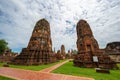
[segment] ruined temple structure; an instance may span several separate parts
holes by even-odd
[[[120,42],[111,42],[107,44],[105,49],[107,54],[112,54],[117,53],[115,54],[120,54]]]
[[[9,62],[15,58],[17,55],[18,57],[18,53],[11,52],[13,51],[11,49],[7,49],[1,54],[0,55],[0,62]]]
[[[65,54],[65,49],[64,45],[61,45],[61,53],[62,59],[65,59],[66,53]]]
[[[66,54],[66,58],[71,59],[73,58],[73,50],[68,50],[68,53]]]
[[[108,54],[109,55],[111,59],[113,59],[115,62],[120,63],[120,42],[111,42],[107,44],[105,49],[103,49],[105,54]]]
[[[61,53],[59,49],[55,55],[57,60],[62,60],[63,59]]]
[[[74,65],[77,66],[82,67],[93,68],[97,67],[109,69],[118,69],[118,68],[115,62],[111,60],[109,56],[104,54],[103,53],[99,48],[99,47],[98,43],[94,37],[91,29],[88,23],[86,23],[88,22],[84,20],[80,20],[77,24],[76,31],[77,29],[77,43],[76,41],[78,52],[74,59]]]
[[[65,48],[64,45],[61,45],[61,50],[58,50],[56,54],[55,55],[56,59],[58,60],[62,60],[66,58]]]
[[[39,20],[36,24],[32,33],[32,35],[28,44],[27,48],[23,48],[21,54],[14,59],[11,63],[12,64],[27,65],[35,65],[46,64],[51,63],[56,61],[55,57],[52,50],[52,44],[51,37],[50,26],[47,20],[43,19]]]

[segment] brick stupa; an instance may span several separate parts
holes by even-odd
[[[31,37],[28,45],[27,48],[23,48],[21,54],[14,59],[11,63],[13,64],[24,65],[37,65],[51,63],[56,61],[55,57],[52,51],[52,44],[51,37],[50,26],[47,20],[43,19],[39,20],[36,24],[32,33],[32,36]]]
[[[76,44],[77,44],[78,53],[74,59],[74,65],[77,66],[82,67],[93,68],[97,67],[109,69],[116,69],[118,68],[115,62],[111,60],[109,56],[104,54],[103,53],[99,48],[99,47],[98,43],[94,37],[91,29],[88,23],[86,23],[88,22],[84,20],[80,20],[77,24],[76,31],[77,29],[77,40]]]
[[[66,56],[65,47],[64,45],[61,45],[61,54],[63,59],[65,59]]]

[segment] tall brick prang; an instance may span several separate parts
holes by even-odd
[[[50,26],[47,20],[43,19],[42,19],[40,20],[39,20],[36,24],[32,33],[32,35],[28,44],[27,48],[23,48],[21,54],[14,59],[11,63],[13,64],[28,65],[37,65],[51,63],[56,61],[55,57],[52,50],[52,44],[51,37]]]
[[[91,29],[88,23],[86,23],[88,22],[84,20],[80,20],[77,24],[76,31],[77,29],[77,40],[76,44],[77,44],[78,53],[75,58],[74,60],[74,64],[75,66],[84,67],[90,67],[90,68],[94,67],[98,67],[110,69],[116,69],[118,68],[115,62],[111,60],[109,56],[104,54],[103,53],[99,48],[98,42],[97,41],[94,37]]]

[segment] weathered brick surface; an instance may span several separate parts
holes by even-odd
[[[66,54],[65,50],[65,46],[63,45],[61,45],[61,53],[64,57],[64,59]]]
[[[118,63],[120,63],[120,42],[111,42],[107,44],[105,49],[101,49],[105,52],[104,53],[109,55],[111,59]]]
[[[100,67],[110,69],[116,69],[118,68],[115,62],[111,60],[109,56],[104,54],[103,53],[99,48],[98,42],[97,41],[94,37],[91,29],[88,23],[86,23],[88,22],[84,20],[80,20],[78,23],[76,28],[77,32],[77,45],[78,53],[74,60],[74,64],[75,66],[86,67]],[[95,63],[93,60],[93,56],[97,56],[98,58],[98,63]]]
[[[56,59],[58,60],[62,60],[63,58],[62,54],[61,53],[59,49],[56,54],[55,52]]]
[[[14,59],[11,63],[13,64],[28,65],[37,65],[51,63],[56,61],[55,57],[52,50],[52,44],[51,37],[50,26],[47,20],[43,19],[42,19],[40,20],[39,20],[36,24],[32,33],[32,35],[28,44],[27,48],[23,48],[21,54]]]
[[[65,46],[63,45],[61,45],[61,50],[58,50],[56,54],[55,55],[57,59],[57,60],[61,60],[66,59],[66,57]]]

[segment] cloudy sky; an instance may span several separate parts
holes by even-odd
[[[120,0],[0,0],[0,39],[5,39],[9,44],[9,46],[12,50],[16,52],[20,52],[22,48],[27,47],[31,34],[36,22],[37,21],[43,18],[45,18],[49,21],[51,30],[51,35],[52,39],[53,49],[56,48],[56,50],[60,49],[60,47],[63,43],[65,45],[66,51],[70,49],[76,49],[76,39],[77,41],[76,26],[77,22],[81,19],[85,19],[89,23],[94,34],[94,36],[97,40],[99,44],[100,48],[104,48],[108,42],[119,41],[120,41]]]

